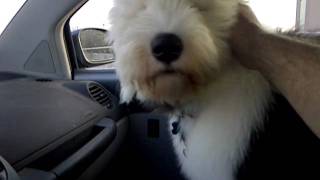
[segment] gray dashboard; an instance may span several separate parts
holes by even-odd
[[[84,166],[88,166],[112,141],[116,135],[116,128],[115,121],[118,116],[118,98],[111,93],[98,83],[90,81],[71,81],[40,79],[7,73],[1,76],[0,83],[0,154],[18,171],[27,168],[32,168],[51,173],[66,179],[73,177],[74,173]]]

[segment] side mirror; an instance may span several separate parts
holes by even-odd
[[[111,63],[115,61],[115,56],[113,52],[112,45],[112,41],[111,43],[108,39],[108,31],[103,29],[92,28],[88,28],[86,29],[82,29],[72,32],[73,40],[77,56],[77,59],[79,63],[82,67],[91,67]]]

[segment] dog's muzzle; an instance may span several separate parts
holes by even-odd
[[[152,40],[151,45],[152,53],[155,58],[159,61],[166,64],[166,65],[170,65],[173,62],[179,59],[183,51],[183,43],[182,41],[177,35],[169,33],[162,33],[160,34],[159,34]]]

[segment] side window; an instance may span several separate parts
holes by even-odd
[[[273,30],[283,31],[294,30],[296,29],[297,9],[297,0],[249,0],[249,4],[252,9],[263,26],[268,29]]]
[[[113,6],[113,0],[90,0],[85,4],[71,17],[69,26],[72,33],[74,43],[77,53],[77,59],[81,62],[78,62],[80,68],[93,69],[107,69],[114,68],[114,64],[115,58],[112,49],[112,43],[108,39],[108,31],[110,27],[109,17],[108,19],[109,12]]]
[[[2,2],[1,0],[0,11],[0,36],[2,33],[10,22],[11,20],[23,5],[24,4],[26,0],[7,0],[6,2]]]
[[[319,9],[320,7],[320,1],[318,0],[265,0],[247,0],[252,9],[255,13],[258,19],[266,28],[280,32],[284,32],[288,31],[296,33],[312,33],[320,31],[320,23],[319,19],[320,13]]]

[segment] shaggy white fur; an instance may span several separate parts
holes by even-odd
[[[229,34],[230,28],[235,21],[238,7],[239,0],[116,0],[115,5],[111,12],[111,20],[112,24],[111,35],[114,42],[114,48],[117,59],[116,65],[122,88],[121,95],[123,102],[130,102],[135,95],[139,100],[170,104],[176,109],[171,118],[171,123],[180,119],[180,132],[176,135],[172,135],[173,141],[178,159],[181,165],[182,172],[191,180],[233,180],[236,167],[241,161],[248,144],[249,136],[253,129],[259,126],[264,118],[264,111],[271,96],[269,84],[257,73],[244,68],[231,58],[226,40]],[[173,62],[169,66],[157,60],[152,56],[151,41],[160,33],[172,33],[182,39],[184,49],[178,60]],[[170,73],[165,72],[170,67]]]
[[[172,114],[171,123],[176,122],[180,117],[180,133],[176,135],[172,135],[174,146],[180,162],[183,173],[191,180],[233,180],[237,166],[239,166],[245,153],[249,141],[250,133],[261,125],[264,118],[264,110],[267,105],[271,95],[269,90],[269,86],[262,77],[254,72],[250,72],[240,67],[236,67],[229,70],[222,75],[220,79],[209,85],[194,102],[176,110],[176,112]],[[181,119],[181,112],[185,114]]]

